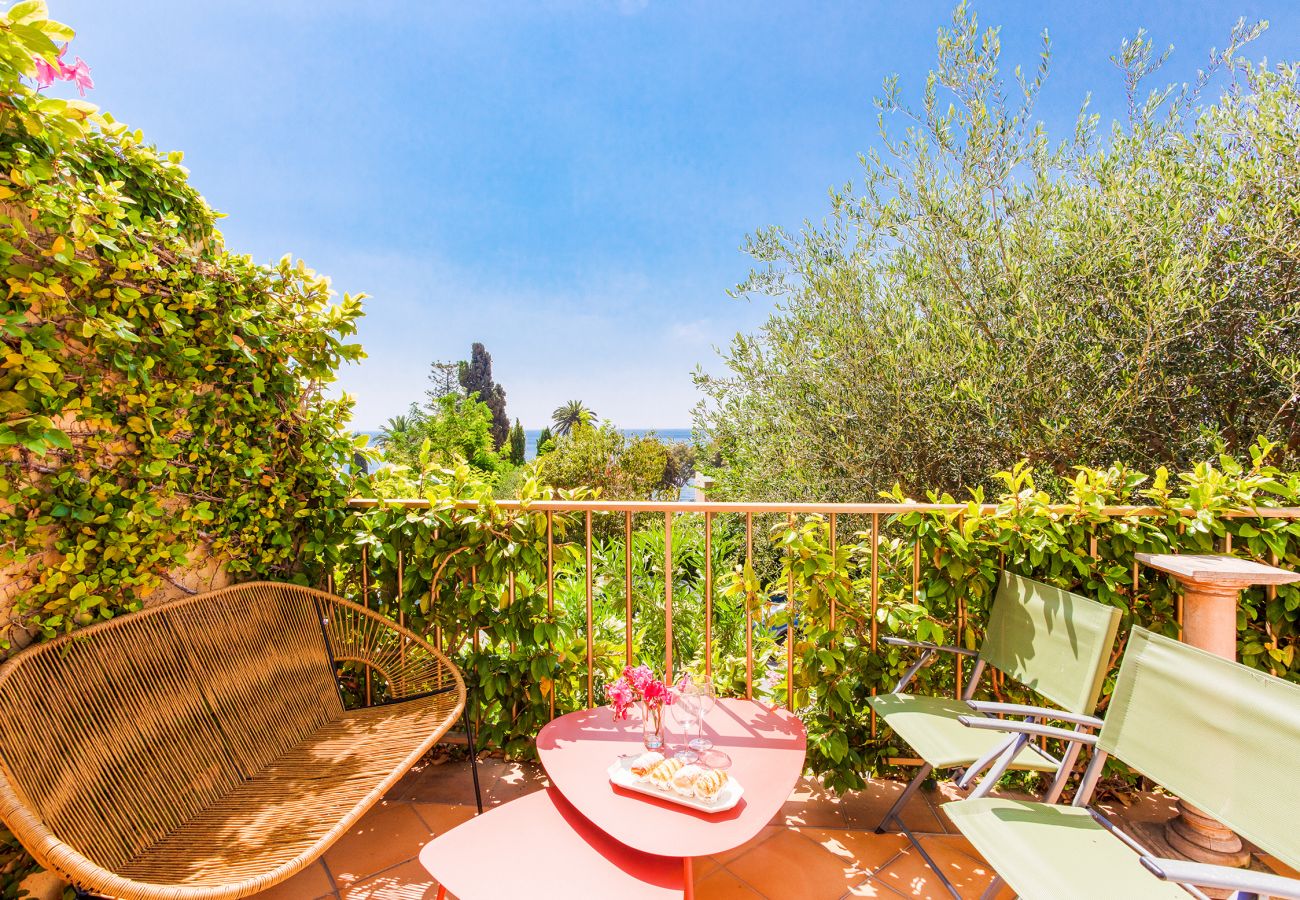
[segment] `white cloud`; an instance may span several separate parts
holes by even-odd
[[[750,330],[757,321],[755,306],[728,300],[720,289],[655,280],[636,270],[592,274],[575,283],[558,287],[511,282],[464,270],[436,258],[345,249],[307,248],[303,253],[320,271],[330,273],[337,291],[370,293],[359,337],[370,358],[341,372],[338,387],[357,397],[356,426],[371,431],[422,397],[431,360],[463,358],[473,341],[482,341],[492,354],[495,379],[507,389],[507,411],[530,428],[546,424],[554,407],[575,398],[624,427],[680,427],[688,425],[697,397],[690,374],[698,363],[716,369],[712,345],[725,344],[736,330]],[[681,312],[706,314],[684,319]]]
[[[674,322],[670,328],[670,334],[673,339],[682,343],[692,345],[707,346],[714,340],[714,331],[711,320],[707,318],[694,320]]]

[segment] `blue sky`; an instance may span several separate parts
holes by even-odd
[[[266,261],[290,252],[331,277],[337,290],[371,294],[361,337],[370,359],[343,372],[340,385],[358,398],[356,425],[370,430],[421,396],[429,361],[464,357],[474,339],[487,344],[511,414],[538,428],[560,402],[577,398],[625,427],[687,426],[696,397],[689,376],[695,364],[720,369],[713,347],[763,321],[767,307],[725,297],[749,269],[739,246],[753,228],[823,216],[827,188],[857,175],[856,155],[876,140],[874,98],[884,77],[897,72],[908,97],[915,97],[935,56],[935,30],[950,20],[951,4],[923,2],[591,2],[471,3],[292,0],[197,2],[49,0],[52,15],[78,29],[73,51],[90,62],[97,85],[90,98],[167,149],[183,149],[193,182],[226,217],[221,226],[230,247]],[[1240,16],[1269,19],[1272,27],[1248,54],[1292,59],[1300,45],[1300,5],[1291,0],[1126,3],[1108,2],[977,3],[981,24],[1001,24],[1005,64],[1035,65],[1040,31],[1052,35],[1055,66],[1038,113],[1062,137],[1089,90],[1094,110],[1109,118],[1123,113],[1122,86],[1107,57],[1140,26],[1177,50],[1166,71],[1170,79],[1189,79]]]

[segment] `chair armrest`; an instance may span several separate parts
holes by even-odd
[[[961,715],[956,718],[963,725],[973,728],[1024,734],[1064,740],[1095,746],[1098,739],[1097,735],[1074,731],[1058,727],[1020,721]]]
[[[889,636],[883,636],[878,639],[883,643],[893,646],[908,647],[935,652],[947,652],[972,657],[978,656],[978,652],[960,647],[939,645],[928,642],[916,641]]]
[[[332,595],[320,594],[317,599],[322,616],[322,628],[334,662],[353,662],[369,667],[382,675],[387,682],[392,702],[413,699],[438,693],[455,691],[463,705],[466,698],[464,679],[457,666],[428,641],[377,612]]]
[[[1100,718],[1042,707],[1018,704],[968,700],[967,704],[977,711],[995,714],[1032,716],[1061,721],[1065,721],[1094,728],[1102,728],[1103,722]]]
[[[1241,891],[1247,893],[1291,900],[1300,900],[1300,880],[1256,871],[1162,858],[1144,855],[1139,859],[1143,866],[1162,880],[1204,887]]]

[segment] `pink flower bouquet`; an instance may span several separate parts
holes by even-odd
[[[620,677],[606,687],[606,698],[613,710],[615,720],[626,719],[629,708],[636,702],[644,703],[649,711],[658,711],[664,706],[672,704],[676,698],[676,692],[666,681],[658,679],[646,664],[635,667],[627,666]]]

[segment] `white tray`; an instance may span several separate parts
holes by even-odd
[[[715,813],[732,809],[738,804],[743,794],[743,787],[736,779],[729,777],[725,785],[713,799],[708,801],[693,797],[685,797],[671,789],[663,790],[651,783],[639,781],[630,768],[636,757],[617,758],[608,769],[609,780],[612,784],[624,789],[665,800],[690,808],[702,811]]]

